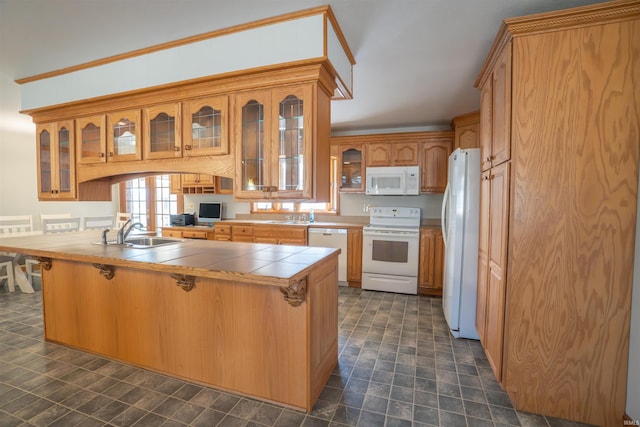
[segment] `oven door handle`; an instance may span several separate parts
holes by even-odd
[[[379,232],[371,230],[368,230],[363,233],[363,236],[370,236],[383,237],[388,238],[385,240],[396,241],[405,241],[409,239],[419,239],[419,232],[414,232],[416,233],[410,232]]]
[[[450,188],[448,182],[443,197],[442,211],[441,214],[441,226],[443,237],[444,246],[446,247],[447,243],[447,218],[449,199]]]

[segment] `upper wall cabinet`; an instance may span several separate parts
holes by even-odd
[[[179,103],[174,103],[144,108],[143,112],[144,130],[144,141],[143,143],[145,159],[157,159],[178,157],[182,156],[181,134],[180,130],[181,120]]]
[[[371,167],[380,166],[416,166],[419,162],[419,146],[418,142],[404,142],[400,141],[392,143],[371,143],[367,145],[366,165]]]
[[[76,126],[77,160],[77,164],[85,164],[102,163],[106,162],[107,157],[106,138],[106,115],[96,115],[98,116],[84,117],[76,119]]]
[[[484,84],[480,87],[481,93],[480,142],[482,171],[498,165],[510,159],[511,135],[511,44],[509,41],[502,51],[488,77],[484,80]]]
[[[38,186],[38,196],[40,200],[59,199],[74,199],[76,196],[74,144],[74,126],[72,120],[37,125]]]
[[[340,192],[357,192],[364,193],[365,189],[366,175],[365,176],[364,148],[364,144],[356,144],[352,145],[343,145],[337,146],[336,155],[338,159],[338,175],[340,180],[339,189]]]
[[[386,134],[379,134],[333,137],[331,141],[334,151],[341,161],[339,166],[342,180],[340,192],[365,192],[366,166],[410,166],[419,165],[421,177],[421,193],[443,193],[446,187],[447,179],[448,157],[452,150],[454,133],[450,131],[435,131],[431,132],[421,132]]]
[[[235,198],[242,199],[266,200],[271,199],[311,199],[326,200],[329,194],[329,179],[328,108],[329,98],[313,84],[238,94],[234,100],[234,114],[236,146],[236,157]]]
[[[228,96],[209,97],[211,98],[191,100],[183,103],[184,121],[183,156],[193,156],[226,154],[229,152],[228,133]]]
[[[479,148],[479,133],[480,111],[475,112],[455,117],[452,121],[452,127],[455,132],[455,136],[453,150],[459,148],[464,149],[475,148]]]
[[[235,179],[233,186],[236,198],[244,200],[296,199],[321,202],[329,200],[330,164],[330,99],[352,99],[354,58],[330,7],[321,6],[201,34],[39,75],[20,79],[23,113],[30,115],[36,125],[78,119],[78,155],[75,175],[79,200],[96,200],[106,194],[111,185],[142,173],[203,174]],[[277,45],[279,49],[262,49],[260,55],[228,55],[229,51],[246,52],[265,43]],[[263,115],[250,128],[255,115]],[[187,66],[175,66],[191,58]]]
[[[109,162],[142,160],[141,122],[141,115],[139,109],[122,111],[107,114],[107,158]]]

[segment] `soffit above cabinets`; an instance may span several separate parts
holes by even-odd
[[[232,75],[251,70],[260,70],[320,61],[328,64],[336,84],[334,98],[352,98],[352,67],[355,61],[339,26],[329,6],[323,6],[212,32],[103,59],[65,69],[17,80],[21,87],[22,101],[21,110],[28,113],[44,108],[49,107],[162,87],[180,82],[196,81],[211,76]]]

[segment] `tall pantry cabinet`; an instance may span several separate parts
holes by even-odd
[[[624,0],[505,20],[475,85],[481,90],[480,140],[484,168],[481,201],[477,326],[493,371],[517,409],[602,426],[621,425],[625,409],[638,174],[640,124],[640,1]]]

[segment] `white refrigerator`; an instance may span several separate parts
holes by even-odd
[[[448,175],[448,183],[444,194],[441,219],[443,236],[445,247],[443,296],[442,300],[444,313],[452,335],[457,338],[479,339],[475,324],[478,255],[479,212],[480,172],[480,149],[457,149],[449,156]]]

